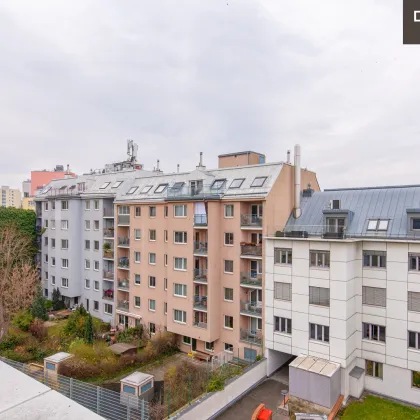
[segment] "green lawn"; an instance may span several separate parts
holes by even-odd
[[[344,420],[398,420],[402,419],[407,420],[420,420],[420,410],[393,402],[382,398],[371,396],[367,396],[363,403],[359,402],[352,403],[345,409],[344,414],[340,417]]]

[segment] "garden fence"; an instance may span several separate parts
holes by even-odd
[[[24,373],[90,410],[107,419],[112,420],[149,420],[149,403],[139,397],[123,394],[100,387],[85,383],[81,381],[54,373],[49,372],[47,369],[35,368],[33,366],[0,357],[0,360],[14,368]]]

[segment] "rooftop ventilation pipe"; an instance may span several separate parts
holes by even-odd
[[[287,150],[287,164],[290,164],[291,162],[291,151],[289,150]]]
[[[179,173],[180,168],[180,164],[177,164],[177,173]]]
[[[159,166],[160,162],[158,158],[157,163],[156,171],[159,171],[160,170]]]
[[[301,213],[301,203],[300,205],[301,199],[300,195],[301,183],[301,167],[300,162],[301,154],[300,145],[296,144],[294,150],[294,164],[295,174],[294,178],[295,190],[295,201],[294,216],[296,219],[300,217]]]

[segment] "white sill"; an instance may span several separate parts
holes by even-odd
[[[149,237],[149,241],[152,242],[156,242],[156,239],[150,239]]]
[[[83,269],[87,270],[90,270],[90,267],[86,267]]]
[[[321,341],[315,339],[311,339],[310,337],[309,342],[310,342],[326,346],[329,346],[330,344],[329,342]]]
[[[178,321],[174,320],[173,322],[179,324],[184,324],[185,326],[186,322]]]
[[[176,297],[185,298],[186,300],[187,296],[186,296],[174,294],[173,296]]]
[[[205,348],[205,351],[210,352],[214,352],[214,349],[209,349]]]
[[[68,269],[68,267],[63,267],[62,265],[61,269]]]
[[[292,267],[292,263],[276,263],[273,265],[277,266],[290,267],[290,268]]]
[[[311,303],[309,303],[309,306],[312,306],[320,308],[330,308],[330,305],[323,305]]]
[[[68,286],[63,286],[63,285],[60,287],[67,289],[68,289]]]
[[[98,272],[100,270],[98,269],[94,269],[92,270]]]
[[[85,228],[85,231],[90,231],[92,229],[88,228]]]
[[[93,309],[93,311],[98,312],[100,310],[98,309]]]
[[[310,266],[310,269],[313,270],[329,271],[330,269],[330,267],[316,266]]]
[[[135,308],[141,308],[141,306],[138,306],[134,305]]]
[[[157,287],[155,286],[150,286],[150,285],[147,287],[154,289]]]
[[[135,238],[135,241],[140,241],[142,239],[140,238]]]
[[[370,375],[369,375],[365,373],[365,377],[370,378],[376,380],[384,381],[383,380],[383,378],[377,377]]]
[[[94,291],[99,291],[99,289],[94,289]]]
[[[108,315],[112,315],[112,313],[109,313],[104,311],[104,314]],[[120,325],[121,325],[121,324],[120,323]]]
[[[233,331],[233,328],[224,326],[223,328],[227,330],[229,330]]]
[[[231,354],[233,354],[233,351],[228,350],[224,350],[224,352]]]
[[[175,216],[175,215],[172,217],[177,218],[184,218],[184,219],[188,217],[186,216]]]
[[[288,333],[274,330],[274,334],[282,336],[289,337],[289,338],[293,335],[290,333]],[[313,341],[317,341],[315,340],[310,340]]]
[[[362,342],[377,344],[384,346],[386,345],[386,342],[376,340],[372,339],[364,338],[362,336]]]
[[[225,246],[233,247],[235,245],[233,244],[228,244],[224,243],[224,247]]]
[[[140,286],[142,284],[140,283],[134,283],[135,286]]]
[[[156,310],[155,309],[151,309],[149,308],[150,313],[151,312],[155,312]]]
[[[225,302],[233,302],[233,300],[224,299]]]
[[[228,272],[224,271],[224,274],[228,274],[232,275],[235,273],[231,272]]]
[[[225,219],[232,219],[235,217],[233,216],[224,216]]]
[[[384,271],[388,268],[384,267],[368,266],[362,266],[363,270],[379,270]]]
[[[182,269],[174,268],[174,271],[182,271],[186,272],[188,270],[186,269]]]
[[[140,261],[134,261],[135,264],[140,264]]]
[[[412,351],[418,353],[420,353],[420,347],[419,349],[410,347],[408,347],[408,351]]]
[[[187,243],[186,242],[184,243],[178,242],[174,242],[175,245],[186,245]]]
[[[85,290],[90,290],[90,287],[84,287]]]
[[[149,262],[149,265],[156,265],[156,263],[153,263]]]

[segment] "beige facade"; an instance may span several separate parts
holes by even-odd
[[[34,197],[23,197],[22,200],[22,208],[27,210],[31,210],[35,211],[35,204]]]
[[[265,164],[227,168],[222,161],[219,169],[210,171],[201,166],[191,173],[152,176],[139,178],[133,185],[134,192],[116,200],[115,250],[116,254],[116,322],[121,328],[142,323],[152,332],[165,329],[179,335],[181,349],[185,351],[195,350],[209,355],[224,351],[233,351],[235,357],[248,358],[263,353],[264,304],[263,300],[264,278],[262,237],[266,233],[281,229],[287,221],[294,206],[294,167],[289,164]],[[310,183],[313,189],[320,190],[314,172],[301,170],[302,190]],[[258,178],[263,179],[263,184],[259,186]],[[163,194],[156,193],[164,188]]]
[[[21,206],[21,192],[17,189],[13,189],[7,186],[2,186],[1,189],[1,200],[0,205],[3,207],[11,207],[20,208]]]

